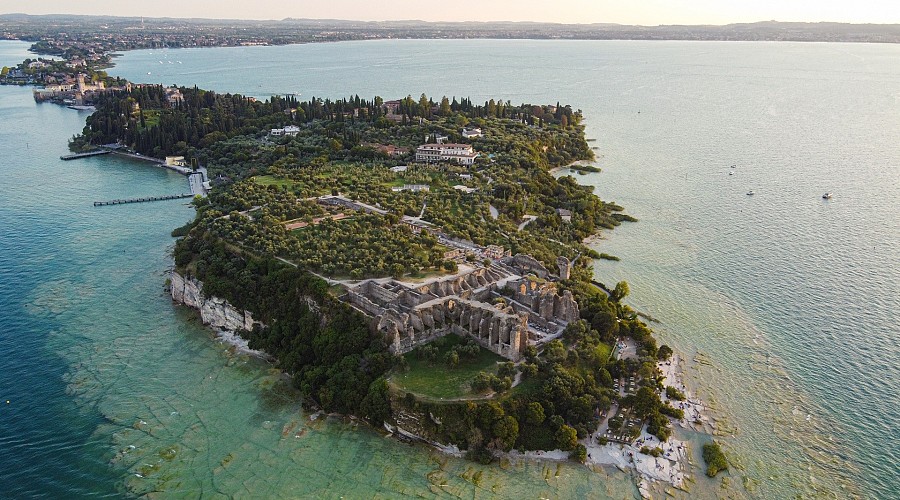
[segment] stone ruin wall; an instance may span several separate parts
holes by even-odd
[[[524,254],[516,254],[514,257],[502,259],[503,263],[519,269],[527,273],[532,273],[536,276],[542,279],[546,279],[551,275],[544,265],[530,255]]]
[[[384,312],[384,308],[373,302],[366,296],[352,289],[348,290],[348,296],[351,304],[368,316],[375,317],[379,316]]]
[[[407,313],[386,308],[374,327],[385,334],[392,343],[391,351],[397,354],[406,353],[419,346],[452,332],[459,335],[473,339],[483,347],[501,356],[514,361],[520,360],[527,343],[527,315],[501,311],[488,304],[452,297],[445,300],[416,308]]]
[[[396,302],[400,294],[395,293],[380,286],[376,282],[368,281],[361,284],[358,288],[359,292],[381,304]]]
[[[384,286],[370,280],[347,292],[350,303],[371,318],[371,328],[385,335],[391,346],[391,353],[402,354],[451,332],[466,337],[471,337],[484,347],[499,355],[515,361],[520,360],[529,338],[528,323],[550,330],[579,318],[578,306],[569,290],[558,296],[556,285],[527,277],[506,282],[510,272],[495,268],[480,268],[468,274],[450,279],[437,281],[412,289],[405,289],[389,283]],[[547,270],[528,255],[518,255],[509,262],[529,271],[536,270],[539,276]],[[511,304],[501,309],[490,304],[493,298],[502,296],[497,292],[500,285],[512,290]]]
[[[440,280],[413,289],[424,296],[445,297],[453,295],[458,295],[462,296],[471,291],[487,287],[508,276],[499,271],[491,268],[490,268],[479,268],[467,274],[450,279]]]
[[[565,290],[559,296],[555,285],[537,282],[531,279],[525,278],[508,284],[508,288],[512,289],[512,299],[517,302],[529,308],[532,313],[537,315],[547,321],[555,321],[567,323],[579,320],[579,308],[570,290]]]

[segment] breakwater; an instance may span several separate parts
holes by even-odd
[[[60,159],[66,161],[82,158],[109,154],[112,152],[108,150],[95,150],[93,151],[64,155],[60,156]]]

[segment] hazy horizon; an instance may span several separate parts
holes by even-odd
[[[837,0],[767,0],[724,2],[717,0],[645,0],[637,4],[612,0],[562,0],[554,3],[532,0],[457,0],[455,9],[437,9],[430,3],[402,0],[381,4],[356,0],[307,1],[300,5],[291,5],[271,0],[259,0],[251,4],[227,5],[209,0],[189,1],[160,0],[148,4],[101,0],[92,1],[89,5],[52,0],[25,6],[20,1],[0,0],[0,14],[17,14],[104,15],[130,17],[227,19],[242,20],[277,20],[289,18],[360,21],[383,21],[416,20],[435,22],[479,21],[484,22],[539,22],[573,24],[607,23],[650,26],[661,25],[718,25],[760,22],[774,20],[782,22],[824,22],[894,24],[900,23],[900,8],[893,0],[861,0],[853,2]]]

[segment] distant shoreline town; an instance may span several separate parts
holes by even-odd
[[[565,24],[530,22],[449,22],[393,21],[373,22],[338,20],[292,19],[261,21],[60,15],[1,14],[0,19],[0,40],[18,40],[33,42],[29,50],[36,55],[13,67],[3,67],[0,73],[0,84],[45,86],[35,92],[35,100],[50,101],[76,107],[91,106],[96,97],[108,91],[122,88],[128,83],[121,79],[109,77],[104,70],[113,66],[116,52],[142,49],[259,46],[363,40],[406,39],[482,39],[736,41],[847,42],[858,43],[900,43],[900,24],[870,24],[778,22],[774,21],[716,26],[706,25],[677,25],[643,26],[612,24]]]
[[[258,21],[95,16],[3,14],[0,18],[0,39],[33,41],[32,51],[37,54],[70,57],[76,50],[84,55],[137,49],[290,44],[379,39],[509,39],[562,40],[663,40],[900,43],[900,24],[857,24],[826,22],[811,23],[771,21],[722,25],[676,25],[642,26],[603,23],[591,24],[566,24],[531,22],[429,22],[412,20],[374,22],[339,20],[291,19]]]

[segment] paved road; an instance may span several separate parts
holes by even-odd
[[[627,338],[623,342],[625,345],[624,349],[621,350],[619,354],[619,359],[626,359],[637,358],[637,348],[636,343],[633,339]]]
[[[532,222],[537,219],[537,216],[531,215],[526,215],[522,217],[525,219],[522,223],[518,225],[518,231],[522,231],[526,226]]]

